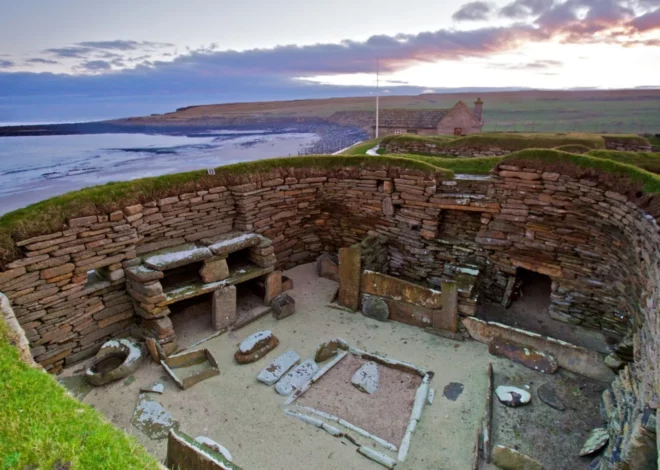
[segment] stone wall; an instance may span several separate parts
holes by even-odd
[[[652,145],[648,141],[646,142],[627,139],[619,139],[615,136],[610,136],[604,135],[603,138],[605,141],[605,145],[606,149],[611,150],[622,151],[645,152],[652,152]]]
[[[302,176],[294,170],[283,169],[274,175],[251,175],[253,182],[181,194],[127,207],[120,211],[74,218],[58,231],[18,241],[22,256],[6,265],[0,276],[0,288],[9,298],[36,360],[52,373],[93,354],[108,337],[124,335],[141,325],[126,290],[124,268],[140,263],[140,257],[150,251],[235,230],[255,232],[271,238],[280,269],[315,260],[320,254],[359,243],[369,236],[379,241],[369,258],[380,267],[387,246],[387,274],[436,287],[445,279],[457,280],[460,313],[473,316],[479,294],[503,302],[518,267],[549,275],[553,285],[551,314],[559,320],[633,336],[634,361],[611,390],[613,401],[606,406],[612,437],[603,468],[627,468],[615,462],[642,458],[658,404],[660,385],[660,249],[660,230],[655,219],[660,216],[660,201],[636,191],[612,188],[620,179],[602,178],[593,170],[585,176],[565,165],[531,160],[523,163],[505,162],[488,177],[461,177],[444,182],[434,174],[394,168],[380,170],[346,169],[317,169]]]
[[[455,148],[450,148],[427,142],[408,141],[410,142],[388,142],[381,146],[390,154],[425,154],[446,156],[453,157],[491,157],[508,155],[512,152],[498,147],[486,148],[467,147]]]

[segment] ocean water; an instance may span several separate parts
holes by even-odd
[[[215,131],[200,136],[179,136],[144,134],[111,134],[21,137],[0,137],[0,213],[5,213],[49,197],[85,187],[115,181],[122,181],[198,169],[212,168],[238,162],[283,156],[297,155],[298,151],[314,142],[318,138],[314,134],[298,133],[271,134],[266,131]]]

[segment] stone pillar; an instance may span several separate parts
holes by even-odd
[[[212,303],[212,325],[214,329],[219,330],[227,328],[235,323],[237,319],[237,299],[236,286],[230,285],[213,292]]]
[[[270,305],[273,299],[278,296],[282,293],[282,275],[281,271],[275,271],[266,275],[264,281],[265,294],[264,297],[264,305]]]
[[[199,273],[205,283],[215,282],[226,279],[229,275],[228,265],[226,259],[226,254],[221,256],[218,256],[205,260],[203,267],[200,269]]]
[[[432,321],[432,327],[450,331],[455,333],[457,331],[458,323],[458,298],[457,283],[454,281],[447,281],[443,280],[441,286],[441,296],[442,308],[438,311],[434,311]]]
[[[359,247],[339,248],[339,296],[338,298],[339,304],[352,310],[357,311],[359,306],[361,271],[361,251]]]

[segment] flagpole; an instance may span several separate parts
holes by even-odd
[[[376,103],[376,126],[375,137],[378,138],[379,136],[379,60],[377,57],[377,82]]]

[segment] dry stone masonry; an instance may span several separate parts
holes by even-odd
[[[172,294],[168,271],[194,269],[200,286],[207,286],[217,305],[231,303],[236,294],[230,290],[233,252],[225,251],[227,239],[244,243],[242,260],[252,263],[267,286],[282,286],[280,270],[316,260],[322,253],[339,254],[339,272],[343,263],[360,282],[365,270],[441,292],[448,281],[455,285],[459,314],[473,317],[481,298],[508,304],[520,268],[547,275],[552,281],[551,314],[555,319],[629,338],[632,349],[619,364],[620,374],[603,399],[610,437],[603,457],[593,469],[635,468],[633,463],[657,458],[656,435],[660,385],[660,228],[660,199],[616,178],[589,169],[531,159],[527,161],[508,160],[486,177],[459,176],[449,181],[434,173],[391,166],[377,170],[356,168],[281,169],[272,173],[251,175],[251,182],[212,188],[135,204],[107,214],[88,215],[69,220],[59,231],[16,241],[21,255],[5,265],[0,275],[0,291],[6,294],[25,333],[36,361],[53,373],[95,354],[107,339],[131,334],[156,337],[165,344],[176,335],[167,314]],[[340,293],[358,309],[362,293],[388,300],[382,291],[358,284],[358,290]],[[222,328],[234,321],[230,312],[216,312],[215,327]],[[418,307],[442,311],[441,305],[433,304]],[[184,287],[177,294],[183,298],[190,292]],[[386,302],[391,317],[393,304]]]

